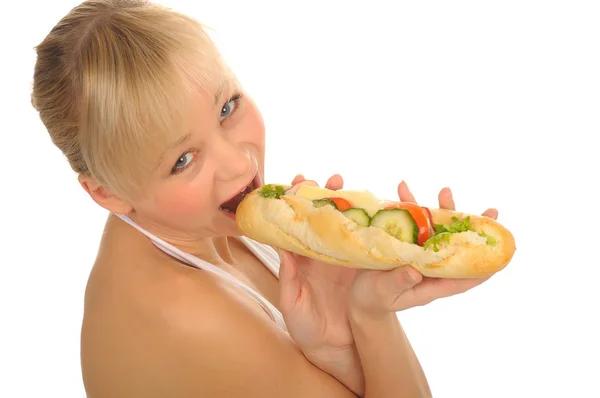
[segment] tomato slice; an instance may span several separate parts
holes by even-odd
[[[330,200],[335,203],[336,206],[339,211],[343,211],[351,208],[352,207],[351,203],[347,200],[342,198],[336,197],[330,197],[326,198],[326,199]]]
[[[433,217],[431,212],[429,208],[425,207],[421,207],[425,212],[427,216],[429,223],[430,234],[432,235],[435,232],[434,227]]]
[[[418,239],[417,243],[419,246],[423,246],[424,242],[428,240],[430,236],[431,230],[427,213],[425,209],[414,203],[406,202],[399,202],[388,205],[385,209],[397,208],[406,209],[410,214],[417,225],[418,229]]]

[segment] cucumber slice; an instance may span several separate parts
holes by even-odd
[[[380,228],[384,230],[389,234],[398,239],[405,242],[416,244],[418,240],[418,229],[417,225],[410,214],[407,209],[392,208],[394,209],[381,209],[371,218],[370,226]]]
[[[312,201],[315,208],[316,207],[322,207],[328,205],[330,205],[337,209],[337,207],[333,201],[328,199],[318,199]]]
[[[358,208],[351,208],[341,212],[348,218],[353,221],[357,224],[362,227],[368,227],[370,224],[370,217],[364,209]]]

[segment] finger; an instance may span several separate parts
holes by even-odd
[[[455,210],[455,205],[452,193],[450,189],[451,188],[446,187],[441,190],[438,196],[439,205],[441,209]]]
[[[313,180],[307,180],[305,179],[303,180],[297,184],[295,185],[306,185],[315,186],[319,186],[317,182]]]
[[[278,254],[280,259],[280,263],[279,280],[281,281],[286,280],[290,280],[298,277],[298,266],[293,253],[283,249],[277,249]]]
[[[400,201],[404,202],[408,202],[417,203],[414,197],[410,191],[405,181],[402,181],[398,186],[398,194]]]
[[[301,285],[298,270],[298,265],[292,253],[282,249],[278,249],[280,260],[279,278],[280,292],[280,302],[283,312],[286,312],[293,308],[300,295]]]
[[[343,179],[340,174],[335,174],[329,178],[326,183],[325,188],[332,190],[338,190],[343,188],[343,183],[344,185]]]
[[[403,266],[390,271],[384,272],[378,275],[380,279],[377,284],[377,290],[383,297],[392,299],[390,305],[394,306],[395,302],[407,291],[412,288],[424,278],[420,273],[408,266]]]
[[[313,180],[302,180],[301,182],[294,184],[293,185],[291,188],[289,188],[287,192],[292,193],[296,193],[300,187],[306,185],[310,186],[314,186],[318,187],[318,184]]]
[[[298,174],[293,180],[291,184],[294,185],[299,183],[305,180],[304,175],[302,174]]]
[[[495,220],[498,218],[498,212],[496,209],[492,208],[488,209],[481,215],[483,216],[491,218]]]
[[[465,292],[485,282],[489,277],[487,278],[453,279],[447,278],[426,278],[420,283],[413,288],[404,292],[398,299],[394,308],[397,311],[418,306],[422,306],[430,303],[435,300],[448,297]]]

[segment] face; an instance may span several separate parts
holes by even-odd
[[[221,93],[199,93],[190,104],[186,130],[181,133],[156,161],[157,167],[144,197],[130,204],[134,209],[130,216],[140,224],[159,232],[166,238],[193,240],[206,237],[240,235],[235,223],[235,210],[243,193],[262,184],[264,173],[265,132],[262,118],[253,101],[243,93],[236,82],[230,82]]]

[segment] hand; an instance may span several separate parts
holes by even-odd
[[[358,395],[363,395],[364,381],[360,359],[357,354],[349,318],[349,310],[371,316],[377,314],[393,312],[419,305],[423,305],[435,299],[465,291],[483,282],[483,280],[450,280],[423,278],[421,274],[409,267],[404,267],[391,271],[362,270],[332,265],[280,250],[281,262],[280,276],[281,308],[290,335],[311,362],[337,379]],[[439,207],[454,210],[454,203],[450,189],[444,188],[438,195]],[[400,201],[416,202],[406,185],[402,182],[397,188]],[[340,175],[334,175],[327,181],[326,188],[334,190],[343,188],[343,181]],[[292,181],[292,185],[318,185],[300,175]],[[490,209],[482,214],[497,218],[497,211]],[[405,279],[403,271],[409,272],[416,280]]]
[[[349,304],[353,310],[371,316],[377,314],[383,314],[401,311],[412,307],[425,305],[437,299],[446,297],[465,292],[483,283],[490,278],[462,279],[428,278],[423,276],[411,267],[407,266],[388,271],[374,271],[362,272],[355,279],[349,298]],[[454,200],[450,188],[443,188],[438,195],[439,207],[444,209],[455,210]],[[398,194],[401,201],[417,203],[406,184],[403,182],[398,185]],[[498,215],[497,209],[488,209],[481,215],[496,219]]]
[[[354,279],[359,271],[355,269],[328,264],[283,250],[279,250],[281,259],[280,278],[280,302],[283,315],[290,335],[296,342],[308,360],[343,383],[356,394],[361,395],[364,389],[362,368],[354,344],[354,339],[350,328],[347,311],[347,298]],[[327,181],[325,188],[336,190],[343,188],[343,178],[335,174]],[[315,181],[307,180],[299,174],[292,182],[292,186],[303,185],[318,185]]]

